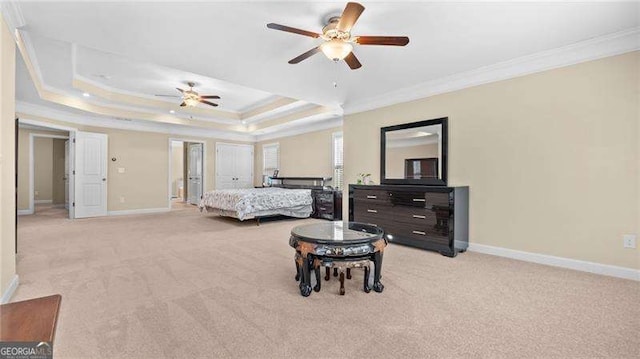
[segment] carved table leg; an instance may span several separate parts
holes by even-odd
[[[296,270],[295,280],[298,281],[300,280],[301,276],[301,269],[299,264],[297,258],[294,259]]]
[[[330,277],[330,267],[326,267],[326,271],[325,280],[328,281],[329,281]]]
[[[336,277],[338,277],[338,269],[336,268],[334,268],[333,272],[333,276]]]
[[[345,290],[344,285],[345,276],[344,272],[341,271],[340,274],[340,295],[344,295],[345,294]]]
[[[309,259],[304,257],[302,267],[302,279],[299,286],[301,295],[305,297],[309,296],[311,294],[312,288],[310,284],[310,268],[311,264]]]
[[[320,265],[314,263],[314,269],[316,281],[316,285],[314,286],[314,290],[317,292],[319,292],[321,288],[321,282]]]
[[[369,286],[370,269],[368,265],[366,266],[364,266],[364,284],[363,288],[366,293],[369,293],[371,289]]]
[[[348,279],[352,279],[351,268],[347,268],[346,273],[346,278]]]
[[[380,281],[382,264],[383,256],[382,252],[379,251],[374,253],[373,258],[374,263],[375,267],[374,274],[374,280],[373,289],[377,292],[382,292],[384,288],[384,287]]]

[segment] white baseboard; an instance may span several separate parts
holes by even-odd
[[[19,215],[30,215],[34,214],[34,211],[31,209],[21,209],[23,210],[18,210],[17,213]]]
[[[13,277],[13,278],[9,285],[7,289],[3,294],[2,292],[2,296],[0,299],[0,304],[4,304],[9,302],[14,294],[19,284],[19,278],[17,274]]]
[[[112,211],[108,211],[108,215],[111,216],[127,215],[146,214],[156,213],[169,212],[171,208],[163,207],[161,208],[152,208],[142,209],[124,210]]]
[[[565,268],[580,271],[638,281],[640,281],[640,270],[592,262],[541,254],[534,253],[474,243],[469,243],[468,250],[480,253],[503,257],[540,264]]]
[[[49,199],[47,200],[34,200],[34,203],[37,204],[49,204],[53,203],[53,200]]]

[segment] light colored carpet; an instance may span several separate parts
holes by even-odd
[[[289,231],[293,226],[316,221],[312,219],[265,222],[258,228],[253,221],[245,223],[199,214],[194,207],[168,213],[70,221],[63,218],[62,211],[54,209],[39,211],[37,215],[20,217],[18,268],[21,283],[14,300],[60,293],[63,297],[54,350],[56,358],[162,358],[263,357],[267,358],[306,357],[489,357],[493,358],[566,357],[640,357],[640,283],[467,252],[454,258],[392,244],[385,253],[383,272],[384,293],[364,293],[361,289],[362,271],[354,271],[354,279],[347,281],[346,296],[338,296],[338,281],[323,282],[322,291],[307,298],[300,297],[294,277],[293,249],[288,246]]]

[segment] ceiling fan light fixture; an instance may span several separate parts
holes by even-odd
[[[332,39],[332,40],[324,42],[320,47],[325,56],[331,60],[337,61],[342,60],[349,55],[353,49],[353,45],[351,43],[338,39]]]
[[[183,100],[186,105],[190,107],[194,107],[198,105],[199,101],[198,98],[190,96],[185,96],[184,100]]]

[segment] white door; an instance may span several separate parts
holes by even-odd
[[[253,145],[216,144],[216,189],[253,188]]]
[[[75,218],[80,218],[102,216],[107,215],[107,151],[108,137],[104,134],[77,131],[75,135],[75,199]]]
[[[189,143],[188,148],[188,202],[192,204],[199,204],[203,191],[203,143]]]
[[[216,189],[233,189],[235,186],[235,168],[234,164],[235,158],[235,149],[233,145],[217,144],[216,147],[216,160],[215,164],[216,168]]]
[[[254,157],[253,152],[253,146],[236,146],[235,161],[235,174],[236,181],[235,188],[253,188],[253,161]]]
[[[69,140],[66,140],[65,143],[64,170],[65,202],[64,203],[65,209],[69,210],[69,155]]]

